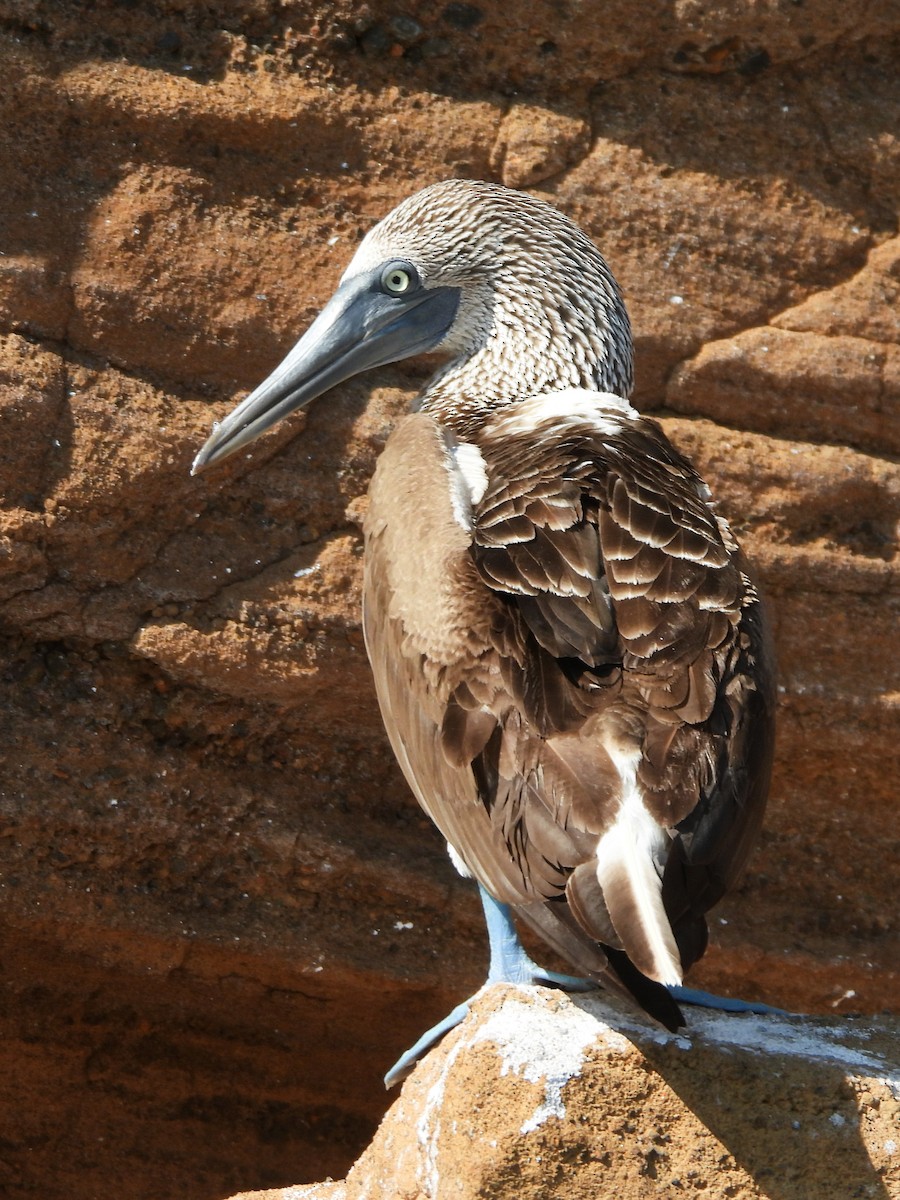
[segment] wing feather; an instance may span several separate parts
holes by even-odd
[[[626,417],[567,423],[564,438],[517,418],[499,416],[477,435],[488,483],[463,534],[444,495],[441,524],[452,544],[421,613],[405,611],[397,598],[428,557],[434,558],[435,520],[422,533],[423,480],[444,480],[449,469],[443,431],[426,413],[410,416],[388,442],[373,483],[367,526],[366,636],[387,731],[416,796],[475,876],[499,899],[508,902],[581,969],[597,973],[611,966],[628,990],[673,1019],[653,979],[672,980],[702,953],[706,938],[704,914],[738,875],[760,822],[770,765],[772,692],[765,625],[760,602],[727,527],[710,507],[707,488],[652,421]],[[637,751],[632,786],[658,835],[636,847],[619,818],[625,792],[618,757],[625,745]],[[385,482],[416,476],[399,506]]]

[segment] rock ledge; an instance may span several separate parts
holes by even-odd
[[[485,990],[462,1026],[420,1065],[385,1118],[375,1138],[344,1180],[241,1195],[233,1200],[435,1200],[515,1197],[520,1200],[614,1195],[621,1200],[702,1192],[706,1197],[783,1200],[843,1200],[857,1196],[900,1197],[900,1068],[897,1021],[739,1016],[690,1010],[687,1036],[663,1033],[604,998],[572,998],[543,990],[506,987]]]

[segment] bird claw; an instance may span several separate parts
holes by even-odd
[[[790,1015],[787,1011],[761,1002],[750,1002],[739,999],[719,996],[709,993],[679,986],[670,986],[666,989],[677,1002],[729,1013],[737,1013],[786,1016]]]
[[[487,979],[488,983],[500,982],[546,986],[569,992],[595,990],[598,985],[590,980],[550,971],[538,966],[525,951],[519,940],[509,906],[497,901],[479,884],[479,892],[484,912],[490,943],[490,965]]]

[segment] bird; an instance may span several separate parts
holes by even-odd
[[[684,973],[705,953],[708,937],[706,914],[738,881],[761,825],[769,788],[774,742],[774,662],[767,614],[754,574],[706,483],[655,422],[632,407],[634,340],[621,290],[599,249],[566,214],[538,197],[483,180],[438,181],[406,198],[364,236],[332,297],[278,368],[211,432],[194,463],[195,472],[219,462],[345,379],[426,352],[441,363],[390,435],[375,467],[364,525],[363,631],[383,721],[397,761],[418,802],[446,839],[452,862],[479,886],[491,946],[488,981],[612,988],[671,1031],[685,1024],[681,1003],[718,1000],[683,987]],[[394,1084],[468,1011],[468,1000],[418,1040],[385,1077]],[[522,947],[515,920],[534,930],[578,975],[544,970]]]

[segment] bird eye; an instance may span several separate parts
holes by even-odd
[[[381,277],[381,285],[384,291],[390,295],[397,296],[403,295],[411,289],[417,281],[415,273],[411,266],[395,264],[390,264],[383,271]]]

